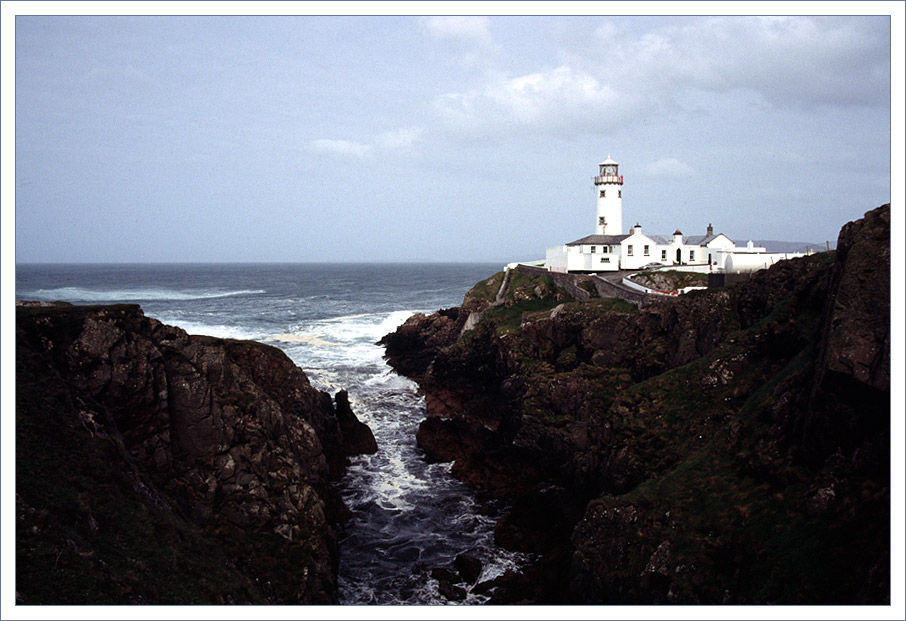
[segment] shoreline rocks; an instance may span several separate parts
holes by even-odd
[[[137,305],[97,306],[17,303],[17,589],[24,604],[161,603],[335,603],[336,597],[337,544],[333,526],[349,514],[331,483],[344,475],[346,456],[375,448],[369,430],[355,419],[343,392],[334,399],[310,386],[307,377],[281,350],[258,343],[194,336],[145,316]]]
[[[602,298],[577,299],[551,278],[514,273],[508,283],[500,273],[474,286],[461,307],[414,317],[382,340],[390,366],[417,381],[428,403],[428,419],[419,427],[418,440],[430,460],[453,460],[452,473],[470,485],[510,500],[510,509],[497,524],[498,544],[543,555],[540,561],[496,591],[491,603],[754,604],[880,604],[890,601],[887,538],[889,531],[889,205],[842,229],[837,252],[781,262],[731,288],[696,292],[637,308]]]

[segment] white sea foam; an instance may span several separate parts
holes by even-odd
[[[386,391],[401,392],[409,391],[414,392],[418,389],[414,381],[403,376],[399,375],[388,369],[385,372],[368,377],[362,384],[376,390]]]
[[[305,343],[322,346],[338,346],[343,344],[335,341],[328,341],[315,335],[286,333],[274,335],[268,338],[273,340],[287,342]]]
[[[242,327],[194,322],[168,316],[164,314],[158,317],[161,322],[181,328],[191,335],[200,335],[231,339],[244,340],[261,340],[262,335]]]
[[[264,340],[271,341],[284,348],[296,364],[305,369],[335,368],[340,367],[357,368],[359,375],[365,368],[373,368],[377,374],[387,370],[383,363],[383,348],[376,345],[378,340],[404,322],[414,311],[395,311],[391,312],[357,314],[310,321],[296,327],[290,331],[266,336]],[[366,381],[371,377],[366,375]],[[394,385],[387,387],[398,388]]]
[[[148,301],[165,301],[169,300],[178,301],[210,299],[246,295],[264,294],[265,290],[225,290],[203,289],[174,290],[158,288],[101,290],[78,287],[59,287],[61,288],[39,289],[32,291],[25,291],[17,295],[23,299],[56,300],[83,302],[125,302]]]

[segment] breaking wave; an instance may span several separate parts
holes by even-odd
[[[192,290],[175,290],[156,288],[140,289],[101,290],[78,287],[62,287],[21,292],[20,296],[24,299],[29,298],[46,301],[104,302],[178,301],[213,299],[237,296],[264,294],[265,290],[212,290],[208,289]]]

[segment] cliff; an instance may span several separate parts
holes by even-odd
[[[494,601],[499,603],[874,604],[889,602],[890,282],[889,205],[843,227],[836,251],[780,263],[731,288],[696,292],[640,308],[597,296],[580,276],[572,289],[590,291],[586,301],[549,277],[514,275],[503,292],[501,273],[473,287],[460,307],[412,318],[384,340],[388,360],[396,369],[418,380],[427,397],[428,418],[419,428],[418,441],[429,460],[453,461],[452,472],[471,485],[510,500],[511,510],[499,520],[495,536],[500,545],[541,554],[541,560],[521,575],[500,580]]]
[[[333,603],[336,596],[337,548],[333,525],[348,514],[330,483],[344,473],[346,454],[375,449],[370,431],[353,417],[344,393],[338,394],[336,409],[330,396],[311,387],[306,376],[281,350],[258,343],[194,336],[145,316],[138,306],[79,307],[65,304],[18,303],[16,311],[16,576],[17,602],[27,604],[100,604]]]

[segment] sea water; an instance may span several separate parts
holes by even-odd
[[[483,562],[481,582],[520,566],[526,558],[494,546],[490,505],[450,475],[449,464],[427,464],[414,438],[417,427],[426,415],[424,401],[413,382],[392,372],[377,341],[414,314],[458,305],[469,287],[503,268],[495,264],[227,264],[81,265],[16,265],[16,298],[20,300],[60,300],[78,304],[137,303],[147,315],[195,334],[261,341],[282,348],[306,373],[314,386],[331,394],[346,388],[354,413],[373,430],[379,449],[376,454],[352,458],[345,478],[337,485],[353,516],[341,529],[339,587],[341,604],[445,604],[430,570],[451,565],[456,555],[465,551]],[[463,603],[482,603],[487,597],[469,593]]]

